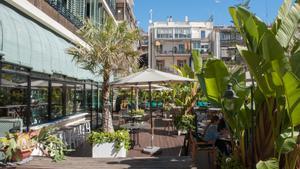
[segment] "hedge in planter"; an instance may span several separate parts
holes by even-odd
[[[130,139],[129,132],[126,130],[119,130],[112,133],[106,132],[93,132],[90,134],[88,139],[91,144],[99,144],[110,143],[114,143],[115,148],[116,150],[120,150],[124,144],[125,149],[128,150],[130,146]]]

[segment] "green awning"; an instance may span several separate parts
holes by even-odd
[[[5,54],[4,59],[9,62],[26,66],[32,67],[33,71],[50,74],[56,73],[66,75],[66,76],[81,79],[91,79],[99,82],[100,77],[97,78],[88,71],[81,68],[72,60],[72,56],[66,53],[66,49],[72,46],[72,44],[57,34],[49,30],[36,22],[4,4],[0,3],[0,25],[2,22],[2,30],[0,26],[0,48],[2,42],[3,46],[2,50]]]

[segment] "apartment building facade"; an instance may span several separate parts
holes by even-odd
[[[214,56],[219,59],[223,60],[227,62],[237,63],[241,62],[241,59],[238,51],[236,45],[241,45],[243,44],[243,40],[238,31],[232,26],[214,26],[214,30],[212,35],[213,49]]]
[[[178,21],[173,21],[171,16],[166,22],[154,22],[150,24],[149,29],[149,57],[148,61],[149,67],[157,69],[163,71],[167,72],[176,73],[174,69],[173,70],[173,65],[182,66],[185,64],[192,65],[192,56],[191,54],[193,49],[199,50],[201,53],[203,58],[207,58],[211,53],[212,45],[212,41],[211,36],[213,29],[213,23],[209,21],[207,22],[199,22],[189,21],[188,17],[185,18],[185,21],[180,22]]]
[[[4,0],[0,2],[0,117],[21,118],[28,129],[32,127],[51,122],[58,123],[66,123],[70,120],[78,120],[87,117],[91,120],[92,126],[100,125],[101,120],[100,103],[101,77],[92,74],[73,61],[73,57],[66,52],[66,49],[73,46],[77,43],[88,46],[80,37],[76,35],[76,31],[82,26],[85,18],[90,18],[96,25],[104,22],[106,16],[111,16],[117,23],[125,18],[134,18],[132,13],[124,12],[124,18],[119,18],[116,16],[118,3],[125,3],[129,6],[126,9],[133,11],[133,1],[103,0]],[[135,22],[134,19],[129,19],[130,22]],[[16,112],[13,110],[21,110]]]

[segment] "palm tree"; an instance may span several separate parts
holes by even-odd
[[[73,55],[75,61],[79,64],[84,68],[97,75],[101,75],[103,77],[102,88],[102,92],[103,132],[113,132],[112,118],[110,110],[108,106],[109,104],[109,82],[114,71],[129,71],[129,68],[135,66],[138,62],[138,52],[134,48],[134,44],[139,40],[140,34],[138,30],[129,30],[126,22],[121,23],[117,25],[112,18],[108,18],[102,25],[98,26],[93,25],[91,21],[87,20],[86,24],[77,32],[88,45],[89,46],[84,46],[80,44],[76,44],[76,46],[69,48],[68,51],[69,54]]]

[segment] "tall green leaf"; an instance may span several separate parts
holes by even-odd
[[[202,60],[201,55],[199,50],[193,50],[192,52],[193,64],[195,73],[200,73],[202,69]]]
[[[297,3],[295,3],[291,6],[289,6],[290,0],[285,0],[287,1],[286,4],[284,2],[284,7],[282,8],[282,12],[280,12],[279,17],[281,19],[281,23],[276,35],[277,40],[279,41],[282,47],[287,48],[288,48],[289,45],[293,45],[294,41],[294,35],[298,27],[300,19],[300,5]]]
[[[290,61],[290,62],[292,69],[293,73],[299,78],[300,78],[300,65],[299,67],[300,59],[300,52],[299,52],[295,53],[295,54],[291,56]]]
[[[287,72],[283,77],[283,81],[286,93],[287,105],[291,120],[294,126],[296,126],[300,124],[300,82],[298,78],[291,72]]]
[[[220,60],[208,60],[206,64],[206,68],[204,74],[204,78],[206,91],[205,91],[208,98],[210,100],[218,104],[221,104],[221,100],[226,89],[230,76],[229,72],[225,64]]]

